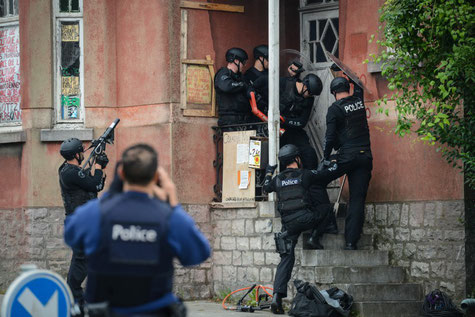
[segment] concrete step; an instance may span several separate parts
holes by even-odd
[[[362,267],[388,265],[388,251],[360,250],[355,250],[351,251],[347,250],[301,250],[301,266],[315,266],[319,267],[332,266],[364,266]]]
[[[343,234],[324,234],[320,241],[323,246],[325,250],[342,250],[345,245],[345,240]],[[373,236],[371,235],[363,234],[360,239],[357,245],[358,249],[365,250],[373,250]],[[310,249],[307,242],[310,237],[311,233],[310,232],[306,232],[302,234],[303,240],[303,249]]]
[[[340,288],[353,296],[355,302],[374,302],[397,301],[420,301],[423,297],[421,285],[420,284],[406,283],[390,283],[372,284],[364,283],[358,284],[335,284]]]
[[[400,267],[380,266],[375,266],[371,267],[317,267],[315,270],[315,283],[320,284],[338,284],[345,283],[343,284],[360,283],[401,283],[405,281],[405,277],[406,275],[404,269]]]
[[[361,317],[416,317],[420,316],[420,312],[423,302],[421,301],[396,301],[374,302],[369,301],[367,302],[354,302],[352,307],[352,311],[355,311],[354,315]]]

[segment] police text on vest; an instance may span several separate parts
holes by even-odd
[[[345,111],[348,113],[348,112],[352,112],[357,110],[365,108],[362,102],[363,101],[358,101],[358,102],[344,106]]]
[[[155,242],[157,239],[157,232],[154,230],[141,229],[140,226],[131,225],[130,227],[126,228],[119,224],[115,224],[112,228],[112,240],[115,240],[119,239],[123,241],[142,242]]]
[[[281,186],[287,186],[294,185],[298,184],[298,179],[291,179],[287,180],[283,180],[281,184]]]

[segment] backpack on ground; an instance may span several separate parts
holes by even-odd
[[[300,280],[295,280],[294,284],[297,290],[297,293],[292,302],[291,309],[288,313],[290,316],[299,317],[333,317],[348,316],[350,312],[350,308],[353,302],[353,298],[338,288],[334,288],[324,291],[319,291],[316,286]]]
[[[423,305],[421,309],[421,315],[427,317],[462,317],[463,313],[455,306],[449,296],[445,293],[437,289],[427,294],[425,298]]]

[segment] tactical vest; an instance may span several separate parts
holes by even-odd
[[[303,170],[297,169],[286,169],[277,176],[276,185],[276,191],[278,198],[278,210],[282,217],[288,216],[296,212],[310,208],[309,207],[307,196],[307,192],[302,183]]]
[[[216,90],[216,100],[218,107],[218,112],[219,116],[227,115],[230,116],[234,115],[237,116],[247,115],[251,115],[251,108],[250,103],[246,96],[246,92],[244,87],[242,91],[231,93],[226,92],[222,91],[215,84]],[[234,73],[230,70],[224,67],[217,72],[215,78],[215,82],[220,81],[222,76],[228,76],[232,78],[238,82],[242,82],[243,80],[242,76]]]
[[[97,193],[93,192],[89,192],[76,186],[76,187],[66,185],[69,181],[65,178],[67,174],[69,178],[71,174],[75,177],[80,177],[79,173],[81,172],[80,168],[71,164],[63,163],[59,169],[59,178],[61,193],[66,215],[72,214],[76,208],[84,204],[88,201],[97,197]],[[84,171],[84,173],[89,173],[89,171]]]
[[[359,138],[367,139],[369,145],[369,131],[365,107],[363,102],[360,98],[353,96],[338,100],[335,104],[337,107],[341,109],[345,117],[343,129],[339,133],[339,141],[343,149],[349,141]]]
[[[86,293],[86,300],[93,303],[97,302],[108,301],[112,307],[130,307],[142,305],[159,299],[168,293],[172,292],[173,270],[173,251],[167,240],[168,230],[168,221],[173,209],[170,206],[156,199],[150,198],[145,193],[125,192],[104,199],[100,201],[101,215],[101,234],[100,243],[96,251],[88,257],[88,281]]]

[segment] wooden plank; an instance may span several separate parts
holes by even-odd
[[[234,5],[221,4],[215,3],[200,2],[192,1],[181,1],[180,8],[193,9],[207,10],[216,11],[223,11],[227,12],[244,13],[244,6]]]
[[[211,59],[207,60],[188,59],[187,59],[182,59],[181,63],[188,64],[205,65],[213,65],[214,62]]]
[[[243,202],[247,203],[255,201],[255,170],[250,168],[248,163],[249,141],[250,137],[257,135],[255,130],[245,131],[225,132],[223,136],[223,180],[222,203],[238,203]],[[243,173],[247,173],[249,176],[249,182],[247,188],[239,188],[239,177]],[[247,145],[247,153],[241,152],[242,156],[238,154],[238,150],[244,150]],[[248,161],[240,161],[245,157]]]
[[[180,41],[180,56],[181,60],[185,60],[187,57],[187,23],[188,15],[187,10],[181,10],[181,18]],[[186,64],[182,64],[181,67],[180,79],[180,83],[181,109],[186,109]]]
[[[215,117],[217,116],[216,109],[215,100],[215,96],[214,77],[215,76],[214,65],[210,55],[206,55],[206,58],[207,60],[212,62],[212,63],[208,65],[212,81],[212,97],[211,112],[211,116]]]

